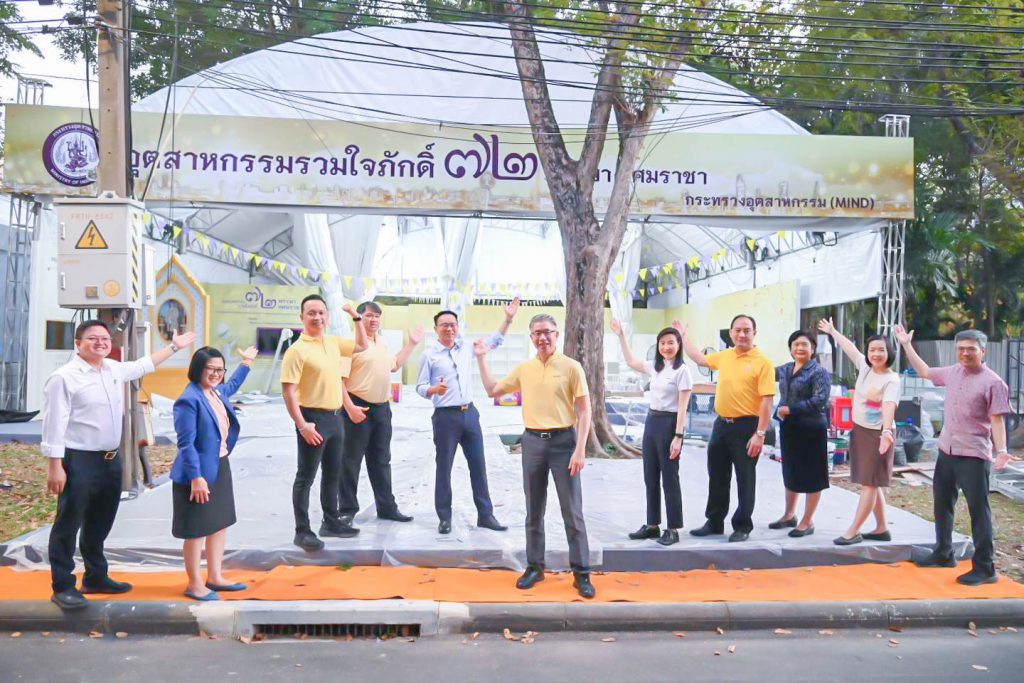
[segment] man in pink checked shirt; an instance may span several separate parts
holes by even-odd
[[[959,365],[930,368],[912,348],[913,333],[896,324],[894,332],[918,375],[946,388],[945,417],[938,444],[939,452],[933,479],[934,512],[937,542],[931,554],[916,562],[921,567],[955,567],[957,563],[952,548],[954,512],[959,490],[963,490],[970,512],[974,547],[973,570],[956,578],[959,583],[972,586],[996,582],[992,522],[989,501],[989,477],[995,449],[994,467],[1003,469],[1013,457],[1008,453],[1005,417],[1011,410],[1006,382],[984,364],[987,336],[978,330],[963,330],[954,337]]]

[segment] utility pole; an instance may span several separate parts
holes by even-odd
[[[99,193],[110,192],[123,199],[129,198],[132,188],[128,187],[128,134],[131,123],[126,64],[130,34],[127,30],[131,0],[97,0],[97,48],[99,121],[98,140],[99,157],[97,187]],[[122,490],[135,491],[140,479],[141,463],[139,455],[138,429],[142,415],[138,403],[138,384],[133,382],[126,386],[126,406],[120,451],[123,469]],[[138,311],[131,308],[105,310],[116,337],[120,333],[121,361],[130,361],[138,359],[143,348],[144,330],[138,323]]]

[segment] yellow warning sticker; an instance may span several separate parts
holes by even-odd
[[[99,230],[94,221],[90,221],[76,244],[76,249],[108,249],[108,245]]]

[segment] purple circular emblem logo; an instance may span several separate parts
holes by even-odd
[[[68,123],[54,130],[45,140],[42,151],[42,157],[45,168],[53,178],[65,185],[76,187],[84,186],[93,183],[95,179],[95,170],[99,161],[96,129],[85,123]]]

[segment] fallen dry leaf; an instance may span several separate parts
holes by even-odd
[[[300,640],[304,640],[308,638],[308,633],[302,632],[296,634],[296,639]]]
[[[789,635],[793,632],[790,630],[781,628],[777,628],[774,630],[774,634],[779,635]]]
[[[606,637],[601,639],[601,642],[615,642],[617,638],[611,637]]]
[[[470,639],[475,640],[479,638],[480,634],[480,632],[474,632],[470,637]]]
[[[968,630],[976,630],[977,628],[976,624],[972,621],[969,621],[968,626]]]
[[[1018,631],[1017,629],[1011,626],[1009,626],[1005,627],[1006,630],[1013,633],[1017,633]]]
[[[296,662],[295,667],[300,668],[303,666],[301,663],[297,663]]]
[[[115,637],[120,638],[126,638],[128,637],[128,633],[124,631],[119,631],[115,633]]]
[[[720,656],[721,654],[721,652],[719,651],[715,651],[714,654],[714,656]]]
[[[998,631],[995,629],[989,629],[986,631],[990,634],[994,634],[992,635],[998,634]]]
[[[416,638],[412,637],[404,638],[402,642],[412,643],[416,642]]]
[[[512,633],[510,629],[506,628],[503,631],[503,635],[506,640],[515,641],[520,641],[520,637]]]
[[[12,632],[10,635],[11,638],[20,638],[22,634],[21,632]]]
[[[678,638],[684,638],[686,637],[686,633],[681,631],[675,631],[672,635]]]
[[[736,645],[730,645],[727,649],[728,652],[731,653],[735,653],[736,649]]]
[[[720,627],[716,627],[716,632],[720,635],[724,635],[725,633],[724,629]]]
[[[974,630],[968,630],[967,634],[973,637],[979,637],[976,631]]]
[[[833,631],[829,629],[823,629],[818,631],[819,635],[827,636],[831,636],[834,635],[834,631]]]
[[[251,644],[252,640],[252,636],[243,635],[238,637],[239,641],[243,643],[244,644]]]
[[[899,626],[892,625],[888,627],[889,632],[890,631],[899,633],[903,631],[903,628]]]
[[[253,635],[252,640],[254,642],[261,642],[266,640],[267,636],[265,633],[257,633]]]
[[[96,631],[94,630],[89,632],[89,637],[95,639],[100,639],[104,637],[102,632]]]
[[[900,644],[900,641],[895,639],[889,639],[889,643],[892,644],[896,645]]]
[[[981,665],[980,665],[974,664],[976,665],[972,665],[972,668],[979,671],[987,671],[989,667]]]
[[[41,634],[42,637],[46,637],[50,636],[51,632],[47,631],[42,631]]]
[[[460,644],[467,645],[469,644],[469,641],[467,639],[463,639]]]

